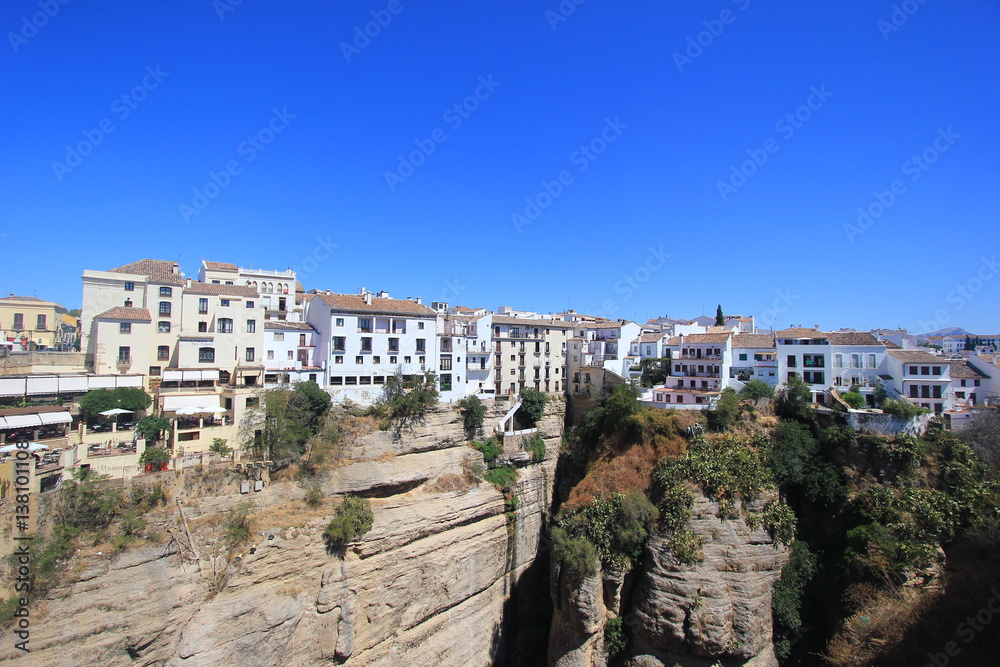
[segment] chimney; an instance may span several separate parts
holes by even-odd
[[[419,297],[419,295],[416,299],[416,303],[422,305],[422,297]]]
[[[367,292],[367,290],[363,285],[360,289],[360,295],[364,296]]]
[[[372,294],[369,292],[365,292],[363,295],[363,299],[365,304],[370,305],[372,304]]]

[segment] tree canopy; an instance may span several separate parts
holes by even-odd
[[[547,398],[545,393],[535,389],[525,388],[520,393],[520,399],[522,404],[517,413],[517,417],[525,422],[529,427],[533,427],[542,419]]]

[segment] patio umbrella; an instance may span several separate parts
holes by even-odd
[[[123,409],[119,408],[115,408],[98,413],[101,415],[110,417],[111,416],[115,416],[123,414],[132,414],[133,411]]]
[[[210,406],[212,407],[207,407],[201,410],[202,412],[216,414],[221,414],[227,411],[226,409],[219,406]]]
[[[189,416],[197,414],[202,411],[200,409],[195,407],[190,406],[180,408],[174,411],[175,414],[181,416]]]

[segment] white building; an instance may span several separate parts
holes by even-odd
[[[894,392],[914,404],[939,414],[951,408],[951,366],[948,361],[923,351],[913,350],[889,350],[886,357],[888,373]]]
[[[370,404],[382,395],[386,378],[397,373],[407,376],[414,376],[433,371],[437,367],[436,332],[437,313],[417,299],[393,299],[385,291],[374,294],[362,288],[359,294],[343,294],[326,291],[313,291],[305,295],[305,319],[317,332],[316,360],[326,367],[328,382],[327,388],[335,401],[350,400],[363,405]]]
[[[740,383],[739,387],[734,383],[730,383],[734,388],[742,388],[742,385],[751,379],[757,379],[766,383],[773,387],[778,384],[778,366],[775,339],[772,334],[739,333],[732,337],[732,363],[729,369],[729,378]]]

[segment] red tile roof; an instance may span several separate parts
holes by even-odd
[[[770,348],[775,348],[775,340],[773,336],[769,334],[738,334],[733,337],[732,347],[743,349]]]
[[[901,361],[911,363],[930,363],[941,364],[946,363],[946,360],[923,351],[913,350],[890,350],[886,353]]]
[[[258,292],[251,287],[238,285],[229,285],[206,283],[193,281],[189,286],[185,287],[184,294],[207,295],[236,296],[255,298],[259,296]]]
[[[870,332],[830,332],[828,336],[830,343],[836,345],[879,345],[880,343],[876,337]]]
[[[96,316],[95,319],[106,319],[130,321],[145,322],[152,322],[149,310],[145,308],[123,307],[119,306],[110,309]]]
[[[989,378],[990,376],[980,371],[969,364],[967,360],[951,360],[947,362],[951,364],[951,378],[971,378],[980,379]]]
[[[521,325],[536,327],[572,329],[580,328],[582,323],[548,319],[520,317],[516,317],[501,315],[495,315],[492,319],[494,324]]]
[[[231,263],[217,262],[203,260],[203,263],[206,270],[225,271],[235,272],[239,270],[236,265]]]
[[[729,341],[731,333],[704,333],[702,334],[688,334],[683,336],[683,342],[686,344],[694,344],[725,343]],[[675,336],[669,339],[667,344],[672,346],[680,344],[680,337]]]
[[[779,330],[774,332],[776,338],[808,338],[812,339],[827,338],[828,334],[814,329],[802,328],[788,328],[790,329]]]
[[[12,295],[0,298],[0,300],[24,301],[31,302],[44,302],[43,300],[37,297],[31,296],[21,296]]]

